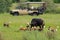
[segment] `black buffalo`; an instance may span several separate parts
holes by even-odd
[[[38,27],[39,25],[39,29],[43,29],[45,24],[43,19],[39,18],[41,19],[37,18],[33,18],[31,21],[30,26],[30,28],[34,27]],[[28,26],[27,25],[27,27],[28,27]]]

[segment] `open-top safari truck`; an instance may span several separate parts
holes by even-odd
[[[27,2],[23,3],[20,4],[23,4],[27,5],[27,7],[22,8],[21,6],[20,9],[11,10],[10,13],[12,15],[28,15],[26,14],[31,15],[36,15],[43,14],[44,10],[45,12],[46,7],[46,3],[44,2]],[[36,5],[40,4],[38,5],[43,4],[40,8],[40,6],[38,7],[35,6],[37,5],[33,6],[30,7],[30,4],[38,4]],[[24,6],[25,5],[23,5],[23,6]]]

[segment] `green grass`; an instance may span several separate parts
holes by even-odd
[[[49,13],[51,14],[45,14],[37,16],[31,16],[27,15],[19,16],[13,16],[7,13],[3,13],[5,14],[0,14],[0,31],[2,36],[2,40],[49,40],[47,37],[46,33],[47,31],[47,27],[50,26],[60,26],[60,14],[55,14]],[[17,32],[20,27],[21,26],[25,27],[27,24],[27,22],[30,22],[32,18],[40,18],[44,19],[46,28],[45,27],[44,31],[39,32],[37,31],[21,31]],[[60,28],[58,28],[58,31],[56,33],[57,35],[55,40],[60,40]],[[9,28],[5,27],[3,27],[3,23],[5,22],[11,22],[10,25],[10,27]]]

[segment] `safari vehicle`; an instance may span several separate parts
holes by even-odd
[[[36,15],[43,14],[44,10],[45,12],[46,7],[45,6],[45,2],[26,2],[24,3],[28,5],[27,8],[22,8],[14,10],[11,10],[10,13],[12,15],[28,15],[26,14],[31,15]],[[43,6],[41,7],[35,8],[32,6],[33,7],[29,7],[29,4],[43,4]]]
[[[39,12],[37,10],[33,10],[23,9],[15,9],[17,10],[12,10],[11,9],[10,14],[15,15],[39,15],[37,13]]]

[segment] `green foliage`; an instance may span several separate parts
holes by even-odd
[[[46,6],[47,8],[46,12],[53,12],[55,10],[55,6],[56,6],[53,0],[48,0],[50,1],[46,0],[41,0],[44,2],[46,2]]]
[[[46,31],[45,34],[43,31],[41,32],[37,30],[35,31],[27,31],[24,33],[22,39],[23,37],[23,40],[25,39],[30,40],[47,40],[46,36],[45,38],[46,34],[45,36]]]
[[[17,3],[21,1],[19,0],[12,0],[13,3],[17,2]]]
[[[55,12],[58,13],[60,13],[60,4],[56,4]]]
[[[27,1],[34,2],[40,2],[42,0],[29,0]]]
[[[10,6],[12,2],[12,0],[0,0],[0,12],[7,12],[8,11]]]
[[[55,3],[60,3],[60,0],[54,0]]]
[[[22,8],[28,6],[25,4],[21,4],[28,1],[26,0],[20,0],[20,4],[19,4]]]
[[[20,2],[25,2],[29,0],[27,0],[20,0]]]

